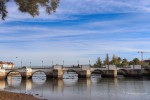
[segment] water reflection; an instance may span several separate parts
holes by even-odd
[[[32,77],[33,83],[38,84],[44,84],[46,80],[46,74],[43,72],[37,72],[35,73],[34,73]]]
[[[4,90],[6,86],[6,81],[4,80],[0,80],[0,90]]]
[[[27,80],[18,81],[18,78],[13,78],[10,80],[4,81],[6,80],[1,80],[0,83],[0,89],[3,90],[14,92],[22,93],[31,94],[40,98],[45,98],[51,100],[55,99],[58,100],[77,100],[75,99],[82,100],[128,100],[149,100],[150,96],[150,89],[149,85],[150,83],[150,79],[145,78],[139,79],[128,79],[124,78],[120,79],[111,79],[101,78],[81,79],[66,79],[58,80],[54,79],[40,80],[39,78],[35,77],[33,79]],[[40,81],[40,85],[39,83]],[[17,86],[16,84],[17,82]]]

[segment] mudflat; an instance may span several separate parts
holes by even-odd
[[[32,95],[25,94],[15,93],[3,91],[0,91],[0,100],[40,100],[42,99],[37,98]]]

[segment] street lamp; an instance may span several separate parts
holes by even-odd
[[[30,63],[30,68],[31,66],[31,61]]]
[[[79,68],[79,59],[77,62]]]
[[[43,59],[42,61],[42,69],[43,67]]]
[[[52,62],[52,67],[53,65],[53,60]]]
[[[64,59],[63,61],[63,66],[64,64]]]
[[[22,60],[21,62],[21,68],[22,66]]]

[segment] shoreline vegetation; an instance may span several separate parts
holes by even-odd
[[[132,65],[141,65],[142,67],[146,67],[150,66],[150,60],[149,59],[147,60],[143,60],[143,58],[141,58],[141,60],[138,58],[134,58],[131,60],[126,59],[128,58],[122,58],[115,55],[111,56],[113,57],[111,59],[107,53],[106,56],[104,60],[100,60],[102,59],[99,57],[97,59],[95,63],[93,63],[95,64],[90,66],[93,67],[100,67],[104,65],[116,65],[118,67],[126,67]],[[90,64],[90,59],[89,62]]]
[[[0,91],[0,100],[42,100],[44,99],[37,98],[32,95],[25,94],[21,93],[17,93],[4,91]],[[45,100],[46,100],[46,99],[45,98]]]

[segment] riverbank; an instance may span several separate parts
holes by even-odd
[[[42,100],[40,99],[39,99],[31,95],[26,94],[12,93],[13,92],[0,91],[0,100]]]

